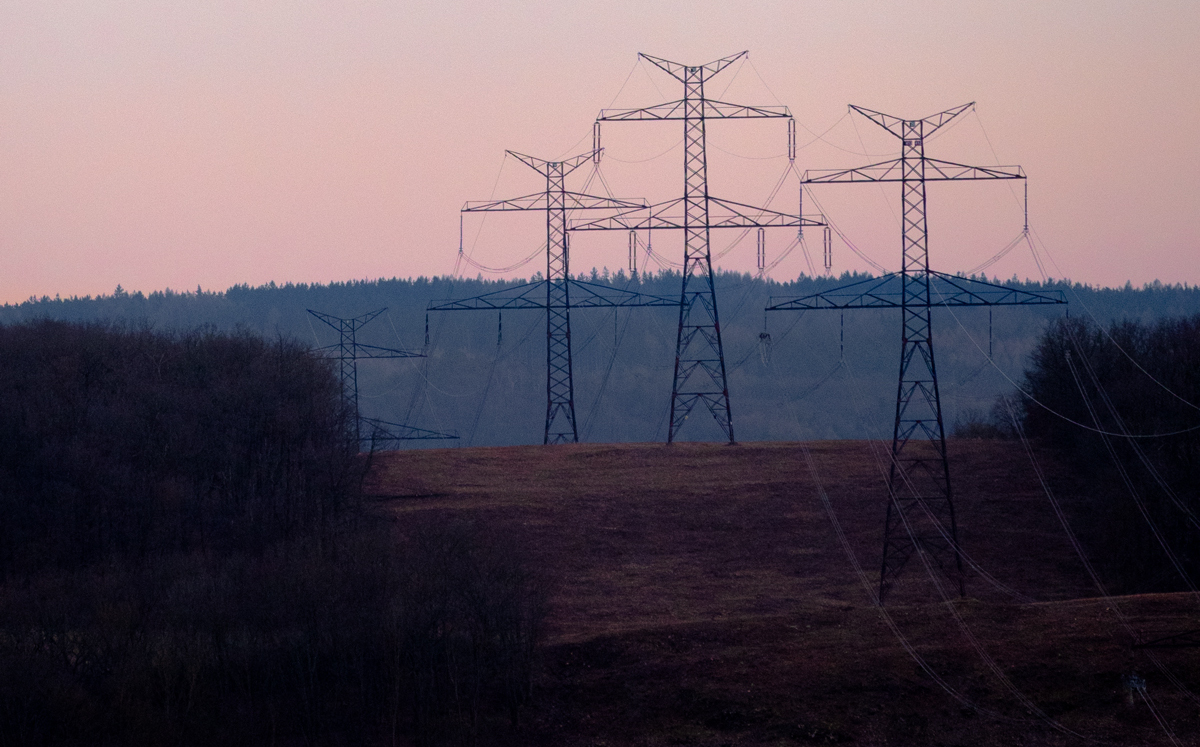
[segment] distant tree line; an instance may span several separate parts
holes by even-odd
[[[345,401],[331,363],[289,338],[219,331],[155,332],[146,327],[42,321],[0,327],[0,660],[0,744],[66,744],[473,743],[516,719],[529,694],[532,664],[545,606],[545,589],[510,543],[470,526],[395,521],[362,500],[361,482],[370,455],[359,455]]]
[[[358,369],[363,413],[384,420],[461,434],[459,445],[502,445],[541,442],[545,412],[545,316],[537,311],[425,312],[429,301],[476,296],[514,285],[518,280],[436,277],[319,284],[238,285],[220,292],[206,290],[115,293],[97,298],[43,298],[0,308],[0,321],[17,322],[47,317],[79,321],[116,320],[166,331],[208,325],[230,332],[240,325],[270,338],[281,333],[316,347],[337,342],[334,331],[309,322],[308,308],[348,318],[386,306],[389,312],[360,331],[360,342],[426,352],[429,358],[361,362]],[[719,272],[716,283],[736,435],[742,441],[812,438],[890,438],[900,346],[900,318],[897,310],[763,312],[772,297],[798,297],[870,277],[854,273],[780,281],[734,272]],[[665,439],[678,311],[672,308],[576,309],[571,314],[577,418],[586,441],[656,441]],[[995,396],[1010,389],[1005,375],[1017,379],[1046,324],[1068,312],[1066,306],[996,308],[991,323],[986,309],[935,310],[933,331],[946,422],[970,421],[974,410],[986,411]],[[1095,288],[1075,283],[1016,281],[1001,281],[1029,291],[1066,290],[1071,317],[1141,321],[1200,313],[1200,288],[1159,283],[1118,289]],[[598,271],[595,283],[676,299],[681,279],[673,270],[636,275]],[[682,438],[705,440],[721,435],[707,417],[698,412],[682,431]]]

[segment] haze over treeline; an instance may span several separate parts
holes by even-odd
[[[426,308],[430,301],[474,296],[514,285],[514,280],[423,278],[233,287],[225,291],[118,292],[97,298],[42,298],[0,308],[0,322],[11,323],[40,318],[115,322],[176,331],[206,326],[220,330],[245,329],[273,337],[279,335],[322,346],[337,342],[337,332],[305,313],[309,309],[349,318],[387,306],[388,312],[360,330],[358,342],[427,352],[426,359],[359,361],[360,400],[363,414],[419,427],[460,433],[462,446],[541,443],[545,411],[545,314],[537,310],[429,312],[426,347]],[[739,441],[879,437],[890,436],[898,365],[900,321],[897,310],[763,312],[770,296],[801,296],[869,276],[858,274],[780,282],[729,271],[716,278],[735,429]],[[998,394],[1011,391],[1047,322],[1063,316],[1138,321],[1200,313],[1200,287],[1156,283],[1142,287],[1099,288],[1064,282],[1019,282],[1014,278],[1003,283],[1030,291],[1064,289],[1070,306],[996,307],[989,318],[988,309],[941,309],[934,312],[934,341],[945,417],[948,427],[987,411]],[[669,404],[678,310],[674,308],[574,309],[571,315],[576,409],[581,441],[662,441]],[[635,279],[605,271],[581,278],[654,295],[677,297],[680,280],[677,273],[644,274]],[[706,413],[696,410],[680,435],[685,439],[719,440],[720,434]],[[989,346],[996,366],[987,361]]]

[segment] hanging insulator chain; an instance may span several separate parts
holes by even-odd
[[[794,162],[796,154],[796,126],[794,118],[788,117],[788,157],[790,162]]]
[[[760,271],[764,270],[765,266],[765,256],[766,252],[765,235],[765,228],[759,226],[757,234],[757,269]]]
[[[797,216],[801,219],[797,234],[797,238],[803,240],[803,186],[801,183],[799,190],[799,203]]]
[[[1024,186],[1024,232],[1028,234],[1029,228],[1028,192],[1028,180],[1026,180]]]
[[[425,333],[424,344],[427,348],[430,344],[429,321],[429,315],[430,314],[426,313],[425,318]]]
[[[637,269],[636,259],[637,255],[637,236],[636,231],[631,230],[629,234],[629,249],[628,254],[629,270],[631,274],[636,275]]]
[[[502,343],[503,324],[502,321],[502,311],[498,313],[498,325],[497,346],[499,347]]]
[[[831,231],[829,226],[825,226],[823,234],[824,256],[824,268],[827,273],[831,271],[832,267],[832,240]]]
[[[601,126],[599,121],[595,121],[593,129],[593,151],[592,158],[594,164],[598,165],[600,160],[601,140]]]

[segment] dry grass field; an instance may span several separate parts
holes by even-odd
[[[413,519],[473,522],[514,539],[551,585],[551,610],[531,706],[519,731],[495,736],[497,743],[539,745],[966,745],[1173,744],[1163,724],[1181,744],[1198,744],[1200,730],[1200,649],[1158,650],[1157,662],[1130,647],[1131,639],[1111,605],[1095,593],[1018,443],[954,440],[950,445],[961,545],[977,564],[1024,599],[1005,594],[975,572],[968,574],[967,597],[948,606],[937,597],[922,565],[913,562],[888,600],[887,618],[875,607],[840,542],[817,491],[823,487],[868,582],[877,581],[884,509],[881,465],[867,442],[593,445],[425,450],[377,454],[367,492],[395,517],[401,533]],[[1118,610],[1148,637],[1200,627],[1200,600],[1183,594],[1120,597]],[[1070,512],[1086,510],[1062,478],[1055,484]],[[1148,701],[1123,683],[1134,674],[1145,679]],[[816,473],[808,468],[803,449],[810,448]]]

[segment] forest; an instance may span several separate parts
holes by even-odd
[[[458,441],[407,442],[407,446],[540,444],[545,418],[545,314],[536,310],[425,312],[431,301],[466,298],[512,286],[519,282],[440,277],[317,284],[235,286],[224,291],[129,293],[122,289],[98,298],[38,298],[0,308],[0,323],[48,318],[78,321],[120,321],[161,330],[246,330],[270,337],[283,336],[317,348],[337,343],[338,333],[306,313],[307,308],[347,319],[385,307],[389,310],[358,332],[358,342],[425,353],[425,358],[359,361],[360,408],[365,416],[458,435]],[[860,274],[778,281],[731,272],[717,274],[716,285],[736,436],[739,441],[888,437],[891,431],[900,348],[898,310],[763,312],[770,300],[806,295],[870,277]],[[1063,290],[1067,305],[936,310],[932,321],[945,421],[949,429],[978,420],[1019,380],[1041,333],[1056,319],[1070,317],[1107,325],[1112,322],[1143,322],[1200,312],[1200,288],[1157,283],[1139,288],[1099,288],[1062,281],[1038,282],[986,278],[1028,291]],[[678,312],[672,308],[575,309],[571,315],[576,414],[581,440],[594,443],[665,440]],[[581,275],[581,279],[657,296],[678,297],[680,276],[670,271],[633,277],[605,269]],[[683,440],[714,440],[721,434],[707,418],[695,415],[681,433]]]
[[[0,744],[161,744],[466,743],[495,723],[515,725],[530,688],[531,660],[544,607],[545,592],[509,540],[464,522],[410,522],[401,528],[363,498],[362,482],[371,464],[353,439],[353,422],[332,364],[293,340],[214,331],[160,332],[141,326],[44,320],[0,327],[0,508],[6,517],[0,527]]]

